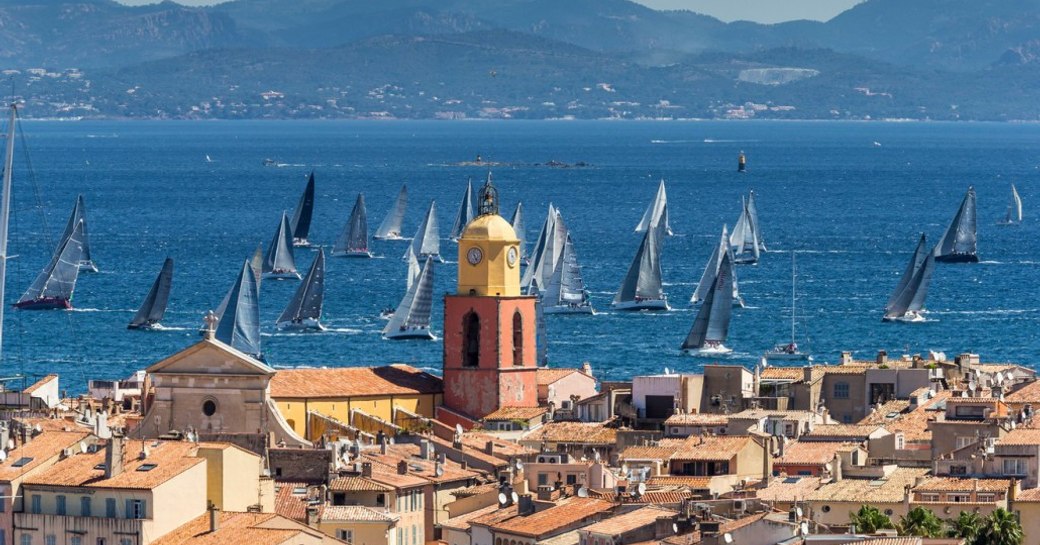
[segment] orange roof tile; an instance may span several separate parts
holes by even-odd
[[[443,384],[441,378],[407,365],[399,364],[382,367],[356,367],[313,369],[297,369],[279,370],[270,381],[271,396],[276,399],[323,398],[338,398],[395,395],[435,394],[443,392]]]
[[[576,373],[585,376],[583,372],[579,369],[549,368],[541,367],[537,369],[536,375],[537,385],[547,385],[551,384]]]
[[[135,489],[150,490],[164,483],[197,465],[205,463],[204,459],[196,456],[198,446],[191,442],[173,441],[147,442],[149,453],[146,459],[140,459],[140,441],[124,441],[123,472],[110,478],[105,478],[105,451],[103,447],[94,453],[77,454],[59,462],[26,481],[25,485],[39,485],[102,488]],[[153,464],[154,468],[146,470],[140,468]]]
[[[878,430],[883,426],[874,424],[862,425],[836,424],[828,424],[824,425],[815,425],[811,432],[802,437],[808,439],[826,437],[837,437],[853,439],[865,438]]]
[[[640,445],[631,446],[624,449],[620,454],[620,459],[625,460],[667,460],[686,444],[684,439],[662,439],[655,445],[644,446]]]
[[[772,380],[789,380],[800,381],[804,379],[804,372],[802,367],[769,367],[762,370],[761,375],[761,379]]]
[[[302,526],[293,525],[277,514],[243,513],[222,512],[220,516],[220,528],[214,532],[210,531],[209,513],[194,519],[154,541],[152,545],[280,545],[290,541],[303,533],[317,538],[321,535],[315,530]]]
[[[1005,396],[1005,402],[1012,404],[1040,404],[1040,381],[1033,381]]]
[[[300,482],[278,481],[276,485],[275,510],[277,514],[296,521],[306,523],[306,512],[308,505],[308,484]],[[317,505],[320,514],[320,510],[324,507],[323,503]],[[296,493],[302,489],[303,493]]]
[[[820,477],[797,476],[790,476],[785,478],[781,477],[774,478],[766,487],[756,491],[756,496],[760,499],[767,501],[782,502],[794,502],[803,501],[813,492],[820,487],[821,481]]]
[[[566,422],[550,422],[526,434],[521,440],[525,442],[536,442],[541,441],[553,443],[563,443],[593,445],[615,445],[617,433],[615,429],[596,423]]]
[[[0,481],[12,481],[29,473],[41,466],[44,462],[56,457],[64,450],[70,448],[75,448],[75,452],[79,452],[78,444],[88,438],[90,434],[85,431],[45,431],[29,442],[21,445],[15,449],[7,452],[7,459],[0,466]],[[23,458],[31,458],[29,462],[19,467],[14,467],[13,463]]]
[[[526,516],[518,516],[491,526],[495,531],[540,539],[572,524],[594,517],[611,509],[612,503],[598,499],[573,497],[563,501],[552,507]]]
[[[1040,445],[1040,429],[1032,428],[1016,428],[1005,435],[1005,436],[998,439],[997,444],[1002,445]]]
[[[932,477],[919,485],[914,487],[914,492],[937,492],[947,491],[951,492],[970,491],[995,492],[1008,491],[1012,481],[1005,479],[987,479],[965,478],[941,477]]]
[[[323,510],[321,516],[321,522],[382,522],[391,523],[397,521],[400,517],[385,510],[379,510],[369,507],[357,505],[350,505],[338,506],[326,505]]]
[[[657,518],[673,516],[676,512],[668,509],[650,505],[624,514],[615,516],[582,528],[585,532],[610,536],[620,536],[627,532],[656,524]]]
[[[686,439],[683,446],[669,459],[676,460],[709,460],[722,461],[729,460],[735,456],[752,441],[751,437],[747,435],[725,435],[723,436],[692,436]]]
[[[710,489],[711,483],[711,477],[703,477],[672,475],[660,475],[656,476],[651,476],[647,481],[648,486],[684,486],[694,490],[705,490]]]
[[[26,394],[31,394],[45,385],[50,382],[58,379],[58,375],[54,374],[48,374],[22,391]]]
[[[329,491],[393,491],[392,487],[358,476],[341,476],[331,480],[329,487]]]
[[[487,441],[492,441],[493,445],[493,452],[501,456],[508,457],[513,457],[533,454],[537,451],[511,441],[507,441],[493,435],[477,432],[465,432],[462,437],[462,442],[465,447],[481,450],[485,449]]]
[[[470,527],[470,522],[486,515],[494,513],[500,509],[497,503],[462,515],[460,515],[438,523],[440,527],[462,531],[467,531]]]
[[[904,495],[904,487],[913,485],[916,479],[927,475],[931,470],[923,468],[897,468],[886,477],[877,479],[856,479],[848,478],[825,485],[809,494],[808,499],[814,501],[845,502],[852,502],[857,504],[870,503],[885,503],[902,502]]]
[[[784,446],[784,455],[778,460],[773,465],[822,465],[831,462],[839,451],[855,446],[855,443],[843,442],[833,442],[815,441],[811,442],[798,441]]]
[[[724,425],[728,424],[729,419],[726,415],[710,413],[683,413],[670,415],[663,423],[667,426],[673,426],[696,425],[707,426]]]
[[[531,420],[540,417],[548,412],[548,409],[544,407],[502,407],[480,419],[484,421],[501,421],[524,420]]]

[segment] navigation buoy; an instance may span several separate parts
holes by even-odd
[[[742,173],[746,171],[746,157],[743,151],[741,151],[738,157],[738,172]]]

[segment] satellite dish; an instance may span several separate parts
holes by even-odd
[[[587,488],[583,486],[577,490],[577,496],[581,498],[587,498],[589,494],[589,492]]]
[[[88,449],[86,443],[82,441],[79,444],[79,448],[81,452],[82,453],[86,453]]]
[[[498,499],[500,507],[504,507],[507,503],[508,499],[505,493],[500,492],[498,495]]]
[[[517,460],[515,464],[515,467],[517,471],[522,471],[524,467],[524,464],[519,460]]]
[[[15,447],[15,442],[13,439],[9,439],[7,443],[7,447],[9,450],[13,450]]]
[[[40,424],[36,424],[33,429],[37,433],[42,433],[43,430],[41,425]]]
[[[999,371],[996,374],[995,379],[997,384],[999,385],[1003,382],[1005,378],[1003,372]]]
[[[519,496],[514,490],[511,494],[510,498],[514,504],[519,502]]]
[[[593,456],[595,461],[598,462],[600,461],[600,455],[597,449],[593,449]]]
[[[975,381],[973,380],[971,381],[970,381],[968,386],[969,390],[973,391],[976,390],[977,385]]]
[[[679,532],[679,530],[678,525],[675,523],[673,523],[672,526],[673,534],[674,532],[677,536]]]
[[[734,540],[732,534],[728,532],[727,532],[723,534],[723,539],[726,544],[732,544]]]
[[[455,428],[456,434],[460,435],[460,436],[464,434],[464,430],[461,424],[456,424]]]
[[[803,511],[801,507],[796,507],[796,515],[799,519],[800,518],[803,516]]]
[[[444,468],[439,464],[435,467],[435,477],[439,477],[443,476],[444,472]]]
[[[6,460],[7,459],[7,455],[6,451],[0,451],[0,462],[2,462]]]
[[[641,482],[637,485],[637,491],[639,495],[644,495],[646,492],[647,487],[645,483]]]
[[[802,522],[799,528],[803,536],[808,535],[809,535],[809,526],[807,522]]]
[[[629,472],[629,469],[626,462],[622,465],[621,472],[626,476],[627,476]]]

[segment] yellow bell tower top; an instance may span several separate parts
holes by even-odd
[[[500,216],[497,191],[492,185],[490,172],[486,182],[479,192],[478,216],[468,224],[458,242],[458,283],[457,294],[462,295],[495,296],[520,296],[520,269],[519,240],[511,224]]]

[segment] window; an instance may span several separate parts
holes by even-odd
[[[836,399],[849,399],[849,384],[846,382],[838,382],[834,384],[833,393],[833,397]]]
[[[901,450],[905,449],[905,436],[901,433],[896,433],[895,436],[895,447],[897,450]]]
[[[960,449],[975,443],[975,438],[972,436],[956,436],[956,448]]]
[[[39,514],[42,512],[42,508],[41,503],[42,503],[42,499],[40,495],[31,495],[31,513],[35,514]]]
[[[919,496],[921,497],[921,501],[926,502],[939,502],[939,494],[935,493],[923,493]]]
[[[126,510],[125,517],[128,519],[141,519],[146,518],[145,500],[131,500],[127,499],[125,504]]]
[[[81,516],[87,517],[92,516],[91,511],[91,498],[88,496],[82,496],[81,499]]]
[[[571,485],[576,484],[577,482],[577,475],[575,474],[570,474],[566,475],[566,484]]]
[[[1027,475],[1028,470],[1026,460],[1019,458],[1008,458],[1003,460],[1003,474],[1010,476],[1022,476]]]
[[[34,458],[30,457],[22,457],[17,460],[11,464],[12,467],[19,468],[24,466],[32,462]]]
[[[412,528],[412,539],[411,541],[412,545],[418,545],[417,534],[417,527],[413,525]]]
[[[121,538],[120,541],[120,545],[133,545],[133,541],[132,538]]]
[[[386,495],[383,493],[379,493],[376,497],[376,505],[379,507],[385,507],[386,499]]]
[[[970,494],[962,494],[958,493],[956,494],[947,494],[947,501],[950,502],[961,503],[970,501]]]
[[[106,538],[100,537],[96,539],[96,545],[105,545],[108,543],[107,542]]]
[[[462,365],[465,367],[479,367],[480,338],[480,320],[478,316],[475,312],[471,311],[464,316],[463,321],[463,343]]]
[[[146,463],[141,465],[136,469],[136,471],[143,472],[147,472],[152,470],[156,468],[158,464],[150,463]]]
[[[512,323],[513,333],[513,366],[523,366],[523,319],[518,309],[514,314]]]
[[[45,545],[56,545],[56,536],[52,534],[45,536]]]
[[[113,498],[106,498],[106,518],[117,518],[116,507],[116,500]]]
[[[995,494],[991,493],[979,493],[976,497],[976,501],[980,503],[990,503],[995,502],[996,498]]]
[[[348,543],[352,543],[353,537],[352,530],[348,529],[338,529],[336,535],[337,538]]]
[[[66,516],[67,499],[65,495],[57,495],[56,498],[56,514],[60,516]]]
[[[4,529],[0,529],[0,545],[6,545],[6,532]],[[75,545],[77,544],[72,544]]]
[[[967,476],[967,466],[963,465],[951,465],[949,470],[950,476]]]
[[[545,473],[539,473],[537,477],[537,482],[538,486],[544,486],[548,484],[548,475]]]
[[[70,545],[82,545],[82,537],[80,536],[72,536],[70,539]]]
[[[203,403],[202,408],[203,414],[208,417],[213,416],[217,410],[217,406],[214,400],[207,400]]]
[[[21,537],[21,545],[32,545],[32,536],[27,534],[23,534]]]

